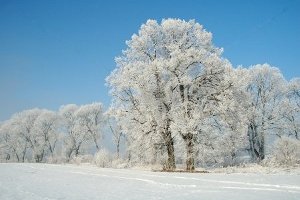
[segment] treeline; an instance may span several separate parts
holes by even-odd
[[[88,160],[102,167],[118,166],[122,167],[136,165],[158,165],[165,170],[174,170],[179,166],[184,165],[186,170],[193,171],[197,167],[232,166],[247,162],[277,165],[300,165],[300,78],[286,80],[278,68],[265,64],[252,66],[248,68],[240,67],[233,68],[229,61],[222,57],[222,49],[214,46],[212,42],[212,34],[203,29],[201,25],[192,20],[187,22],[179,19],[167,19],[159,23],[154,20],[148,20],[141,28],[127,43],[128,47],[116,61],[117,67],[106,80],[111,90],[112,102],[108,110],[104,112],[101,104],[97,103],[80,106],[71,104],[61,107],[58,112],[38,109],[29,110],[16,114],[0,125],[0,143],[2,161],[55,162],[61,160],[69,162],[86,154],[97,152],[94,157],[90,156]],[[111,135],[116,148],[115,156],[100,146],[102,131],[106,130],[104,134]],[[120,146],[121,140],[125,141],[126,149],[120,155]]]
[[[101,129],[105,121],[103,114],[103,107],[101,103],[93,103],[80,106],[73,104],[63,106],[56,112],[44,109],[34,109],[28,110],[15,114],[8,120],[2,123],[0,127],[0,137],[1,161],[32,162],[69,162],[72,158],[76,157],[80,154],[85,154],[93,149],[100,150]]]

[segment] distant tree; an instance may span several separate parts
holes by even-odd
[[[286,135],[290,136],[294,136],[296,139],[300,140],[300,79],[296,78],[291,80],[288,85],[287,100],[281,106],[285,109],[282,115],[284,119],[284,123],[281,125],[286,129],[283,131]]]
[[[80,148],[82,144],[86,139],[87,135],[85,132],[80,131],[79,127],[77,123],[77,119],[75,114],[76,112],[79,108],[80,107],[74,104],[69,104],[67,105],[61,106],[59,110],[59,115],[61,116],[62,120],[63,126],[66,132],[65,140],[64,141],[64,149],[65,147],[67,161],[69,161],[70,160],[72,155],[75,154],[76,157],[79,153]]]
[[[54,155],[56,146],[58,141],[59,117],[55,112],[47,110],[43,110],[40,114],[35,121],[34,126],[32,132],[37,144],[38,144],[39,148],[39,152],[38,160],[39,162],[43,160],[43,158],[49,154],[53,159]]]
[[[116,146],[116,150],[117,158],[120,158],[120,146],[122,137],[124,136],[122,130],[121,126],[117,124],[111,119],[110,119],[108,123],[110,129],[113,137],[113,141]]]
[[[83,131],[87,133],[88,133],[88,137],[90,137],[95,145],[97,152],[100,148],[99,141],[101,138],[101,127],[104,123],[103,111],[103,107],[101,103],[91,103],[93,104],[89,104],[83,105],[77,110],[75,114],[77,118],[79,125],[84,129]]]
[[[103,112],[101,103],[92,103],[94,104],[89,104],[78,106],[74,104],[70,104],[60,107],[59,113],[63,120],[63,126],[66,132],[65,143],[66,156],[68,161],[69,161],[72,155],[78,156],[83,145],[88,143],[92,141],[97,149],[99,149],[99,142],[101,135],[101,126],[103,122]]]
[[[7,147],[11,153],[11,154],[15,156],[18,162],[24,162],[26,158],[30,160],[31,159],[39,163],[43,159],[44,149],[39,137],[37,137],[34,130],[35,128],[35,123],[37,119],[44,110],[38,109],[32,109],[30,110],[26,110],[19,113],[15,114],[7,121],[1,126],[1,130],[3,138],[3,141],[5,141]]]
[[[15,119],[15,117],[13,117],[13,118],[6,121],[2,124],[0,128],[1,144],[2,149],[1,152],[5,156],[5,160],[10,160],[20,162],[24,162],[26,157],[27,152],[29,148],[29,145],[27,141],[21,135]]]
[[[40,109],[35,108],[35,109],[26,110],[16,114],[13,118],[14,122],[15,129],[17,129],[17,131],[20,137],[24,140],[26,144],[25,146],[29,145],[27,146],[30,148],[32,155],[32,159],[36,162],[40,162],[43,160],[44,152],[44,147],[39,137],[36,137],[35,131],[34,130],[34,126],[37,119],[43,111]]]

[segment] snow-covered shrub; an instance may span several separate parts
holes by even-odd
[[[106,167],[111,167],[112,165],[112,157],[110,153],[110,152],[105,149],[102,149],[100,150],[96,153],[94,157],[94,161],[97,166],[105,168]]]
[[[127,162],[124,160],[120,158],[117,158],[113,159],[111,164],[112,168],[122,169],[123,168],[128,168],[129,166],[128,162]]]
[[[271,154],[269,159],[266,159],[269,161],[265,161],[270,165],[288,166],[292,166],[296,164],[300,164],[300,141],[298,140],[287,137],[280,137],[274,144],[273,151]]]
[[[53,164],[60,164],[67,163],[67,159],[63,156],[57,156],[51,157],[52,156],[46,158],[46,163]]]
[[[74,156],[70,162],[71,163],[73,163],[79,165],[82,163],[92,163],[93,161],[93,156],[89,154],[85,154],[87,155],[82,155]]]

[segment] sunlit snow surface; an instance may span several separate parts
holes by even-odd
[[[61,200],[66,199],[70,200],[83,199],[91,200],[96,199],[102,200],[133,199],[143,200],[148,199],[170,199],[174,200],[191,199],[224,199],[229,200],[241,199],[245,200],[260,199],[280,200],[289,199],[300,199],[300,175],[260,174],[197,174],[175,173],[165,173],[136,170],[116,169],[104,169],[91,166],[59,165],[37,164],[0,164],[0,200],[12,199],[15,200],[57,199]]]

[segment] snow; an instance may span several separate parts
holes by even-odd
[[[202,174],[198,173],[191,174],[185,173],[166,173],[127,169],[117,169],[99,168],[88,165],[61,165],[18,163],[18,164],[10,163],[8,164],[0,164],[0,199],[5,200],[12,199],[16,200],[20,199],[24,200],[28,199],[33,200],[39,199],[48,200],[55,200],[99,199],[103,200],[106,199],[113,200],[120,199],[124,200],[129,199],[170,199],[174,200],[179,199],[224,199],[228,200],[243,199],[251,200],[256,199],[270,199],[274,200],[291,199],[300,199],[300,174],[273,174],[237,173],[233,174],[215,173]]]

